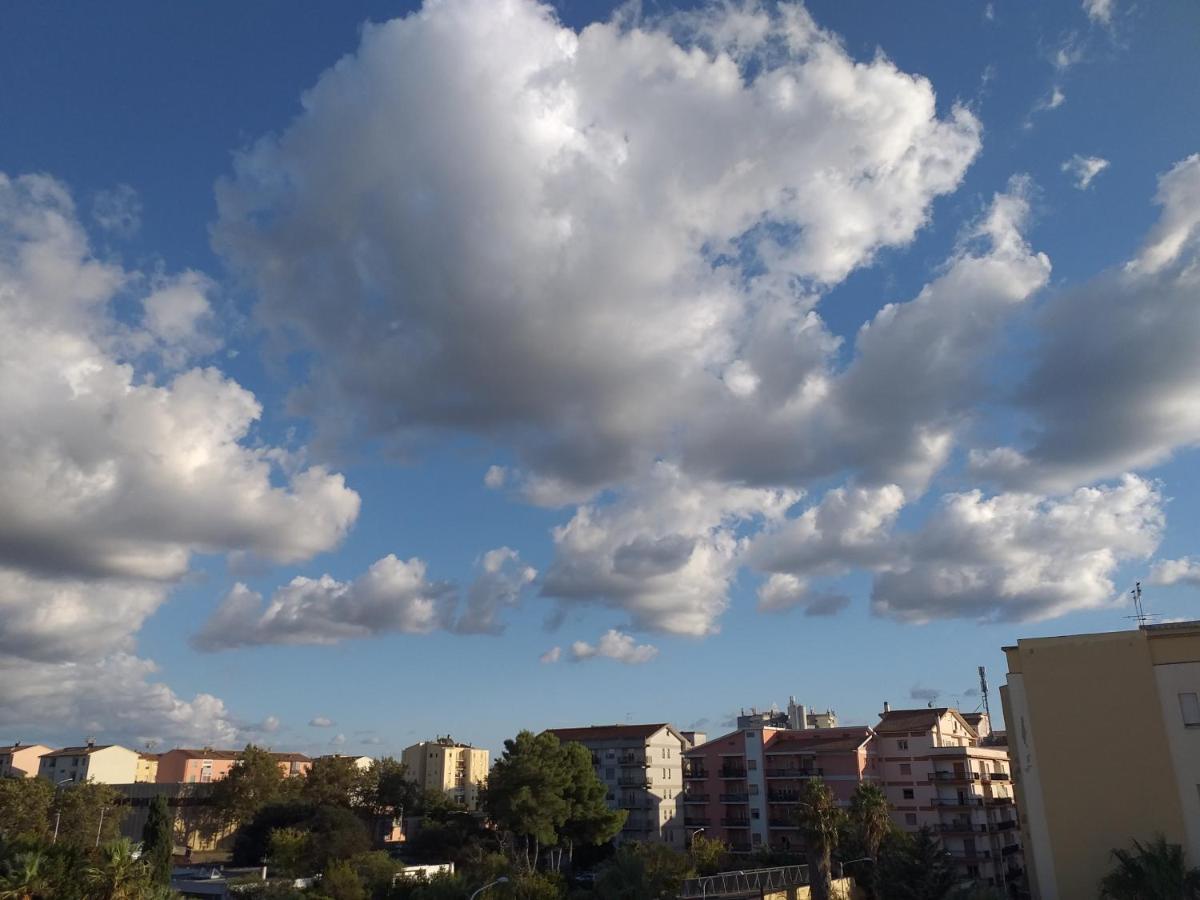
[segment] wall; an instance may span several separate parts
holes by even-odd
[[[1185,845],[1189,866],[1200,866],[1200,726],[1185,726],[1179,701],[1179,693],[1200,693],[1200,662],[1180,662],[1154,666],[1167,740],[1175,771],[1176,788],[1184,818],[1187,841]]]
[[[135,782],[139,755],[134,751],[118,746],[110,746],[91,752],[86,774],[89,780],[110,784],[121,784]]]

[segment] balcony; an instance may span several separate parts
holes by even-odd
[[[618,785],[624,787],[645,787],[649,785],[649,780],[644,773],[639,775],[623,775],[618,778]]]
[[[736,817],[722,817],[721,824],[726,827],[739,828],[750,828],[750,821],[748,818]]]
[[[768,768],[764,770],[767,778],[808,779],[823,776],[823,768]]]
[[[631,754],[623,754],[618,756],[618,765],[625,767],[647,767],[652,764],[643,757]]]
[[[684,819],[685,826],[698,826],[702,827],[707,826],[711,823],[709,817],[699,816],[690,816],[685,814]]]
[[[986,774],[982,777],[984,781],[996,781],[1007,782],[1011,779],[1009,773],[1001,772],[995,772],[997,773]]]
[[[740,778],[745,778],[747,773],[746,768],[742,767],[723,765],[720,770],[720,777],[725,779]]]
[[[785,817],[772,817],[767,820],[770,827],[775,828],[798,829],[799,826],[793,821]]]
[[[1001,851],[1002,856],[1008,857],[1021,852],[1021,848],[1019,844],[1014,843],[1005,846]]]
[[[952,808],[957,809],[970,808],[974,808],[983,806],[983,798],[968,797],[960,799],[956,798],[935,798],[931,801],[931,805],[941,808]]]
[[[708,770],[702,766],[684,766],[683,779],[703,779],[708,777]]]
[[[1016,820],[1005,820],[995,823],[991,826],[993,831],[1008,831],[1016,828],[1017,824]]]
[[[950,850],[946,851],[947,855],[952,859],[959,861],[973,861],[991,858],[991,850],[982,849],[984,850]]]
[[[706,793],[689,793],[684,793],[683,800],[684,803],[708,803],[710,799],[710,795]]]
[[[720,802],[725,803],[744,803],[749,801],[749,794],[746,792],[736,792],[734,793],[723,793],[719,795]]]
[[[1007,796],[1006,796],[988,798],[987,802],[989,806],[996,807],[1011,806],[1014,802],[1012,797]]]
[[[986,832],[989,828],[984,824],[978,824],[966,821],[956,821],[948,823],[941,823],[937,826],[937,830],[943,833],[969,833]]]
[[[969,783],[980,780],[980,774],[975,772],[963,772],[961,773],[935,770],[931,774],[931,779],[938,782],[945,783]]]
[[[623,809],[649,809],[653,808],[652,802],[642,797],[624,796],[618,800],[618,808]]]
[[[800,791],[792,789],[792,790],[785,789],[783,790],[769,790],[767,796],[769,802],[776,803],[800,803]]]

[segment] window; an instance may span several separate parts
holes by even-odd
[[[917,815],[914,813],[905,813],[905,821],[906,825],[917,825]]]
[[[907,750],[909,746],[907,739],[898,739],[897,742],[897,748],[901,750]]]
[[[761,843],[762,838],[760,833],[754,833],[752,837],[752,842],[757,845]]]
[[[1200,694],[1194,693],[1180,693],[1178,696],[1184,725],[1189,727],[1194,726],[1200,726]]]
[[[605,778],[610,780],[615,777],[615,769],[612,767],[607,767],[605,770]]]
[[[750,795],[758,795],[759,791],[759,786],[755,783],[750,783],[748,786]]]
[[[760,810],[757,808],[752,808],[750,811],[750,815],[751,819],[760,819]]]
[[[906,763],[902,763],[900,766],[900,773],[903,775],[911,775],[911,764]]]
[[[903,799],[914,799],[914,789],[908,788],[903,790]]]

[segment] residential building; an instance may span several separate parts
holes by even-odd
[[[364,772],[370,768],[374,761],[372,757],[368,756],[346,756],[342,754],[328,754],[318,758],[321,759],[345,759],[353,761],[356,768]]]
[[[590,750],[597,775],[606,784],[609,807],[628,811],[626,823],[614,843],[638,841],[658,841],[682,850],[686,844],[686,835],[682,820],[683,768],[684,754],[692,745],[679,731],[666,722],[636,725],[610,725],[549,729],[562,742],[578,742]]]
[[[0,778],[29,778],[38,776],[41,756],[52,751],[52,748],[39,744],[25,745],[18,742],[12,745],[6,746],[0,746]]]
[[[147,752],[140,752],[139,756],[136,775],[135,782],[140,783],[156,783],[159,758],[158,754]]]
[[[865,725],[815,729],[780,729],[768,727],[743,727],[686,752],[685,757],[683,807],[685,828],[691,835],[702,831],[709,837],[722,840],[735,851],[746,852],[762,849],[799,850],[802,846],[794,818],[804,784],[817,776],[826,782],[840,806],[846,807],[860,780],[878,778],[877,764],[871,749],[873,730]]]
[[[485,784],[490,764],[490,754],[488,750],[457,742],[446,736],[435,740],[420,742],[405,749],[402,754],[402,761],[407,767],[408,777],[423,789],[443,791],[453,800],[470,810],[478,809],[479,789]]]
[[[1119,632],[1024,639],[1005,649],[1008,663],[1007,684],[1001,689],[1031,888],[1037,900],[1097,896],[1099,880],[1112,868],[1112,850],[1160,835],[1184,848],[1187,866],[1200,866],[1200,621],[1152,625]]]
[[[243,751],[231,750],[177,748],[159,755],[155,781],[159,783],[208,783],[225,777],[241,757]],[[304,776],[311,767],[312,760],[303,754],[287,752],[273,752],[271,753],[284,777]]]
[[[40,757],[38,775],[56,784],[92,781],[110,784],[125,784],[135,782],[139,756],[137,752],[118,745],[100,745],[89,739],[84,746],[69,747],[45,753]]]
[[[173,845],[177,854],[188,852],[201,854],[229,850],[237,822],[220,823],[207,813],[212,789],[211,784],[189,783],[141,783],[121,784],[114,786],[127,800],[129,812],[121,821],[121,834],[135,842],[141,841],[150,806],[156,796],[166,797],[172,824]]]
[[[797,704],[794,696],[789,698],[788,709],[784,712],[773,707],[768,711],[760,712],[754,708],[748,713],[743,709],[736,721],[736,727],[740,729],[769,727],[778,729],[801,730],[823,728],[835,728],[839,725],[836,713],[829,709],[822,713],[810,711],[803,705]]]
[[[946,707],[891,710],[886,704],[876,728],[875,752],[879,757],[881,781],[897,825],[910,832],[926,826],[937,832],[963,879],[1006,889],[1021,885],[1024,873],[1018,822],[1006,748],[983,745],[976,730],[958,710]],[[982,725],[986,717],[971,714]]]

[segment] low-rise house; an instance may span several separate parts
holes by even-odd
[[[52,748],[39,744],[25,745],[18,742],[12,745],[6,746],[0,746],[0,778],[29,778],[38,776],[41,756],[52,751]]]
[[[118,745],[100,745],[91,740],[84,745],[45,753],[40,757],[38,775],[56,784],[79,783],[89,781],[111,784],[129,784],[136,780],[139,753]]]
[[[241,757],[243,751],[233,750],[175,748],[160,755],[158,759],[155,781],[159,783],[209,783],[225,777]],[[303,754],[288,752],[271,753],[284,777],[302,776],[311,768],[312,760]]]

